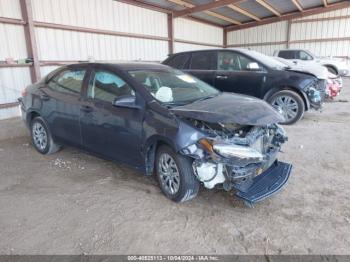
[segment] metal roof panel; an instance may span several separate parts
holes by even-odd
[[[213,11],[220,14],[225,16],[236,20],[241,22],[245,22],[252,21],[252,19],[251,18],[244,15],[228,7],[221,7],[219,8],[213,9]]]
[[[295,6],[291,0],[265,0],[265,1],[277,10],[281,12],[282,14],[291,12],[295,11],[299,11],[296,6]]]
[[[274,14],[253,0],[246,0],[246,1],[239,3],[236,5],[248,11],[261,18],[270,17],[270,16],[274,16]]]
[[[321,0],[299,0],[300,3],[304,9],[312,8],[314,7],[323,6],[323,1]]]
[[[231,23],[228,22],[223,20],[206,14],[202,12],[201,13],[197,13],[190,15],[193,17],[202,19],[210,22],[215,23],[219,25],[226,26],[226,25],[230,25]]]

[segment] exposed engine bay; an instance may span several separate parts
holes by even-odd
[[[201,131],[207,134],[206,138],[200,140],[196,143],[182,149],[181,153],[194,158],[193,165],[193,171],[199,181],[203,183],[205,187],[210,189],[218,185],[222,185],[225,190],[230,190],[233,188],[243,191],[251,186],[254,178],[265,171],[276,162],[278,152],[280,151],[281,146],[287,139],[284,129],[277,124],[272,124],[265,126],[255,126],[217,123],[213,123],[187,118],[187,122]]]

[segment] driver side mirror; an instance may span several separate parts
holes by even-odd
[[[136,104],[136,97],[131,95],[127,95],[125,96],[121,96],[114,99],[112,104],[114,105],[112,106],[118,107],[129,108],[138,109],[142,108],[140,106]]]
[[[250,62],[252,63],[248,63],[247,66],[247,70],[252,71],[260,71],[261,69],[258,63],[254,62]]]

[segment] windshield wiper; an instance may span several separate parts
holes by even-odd
[[[205,100],[212,98],[213,98],[219,95],[219,93],[212,95],[200,98],[192,101],[192,103],[195,102],[197,102]]]

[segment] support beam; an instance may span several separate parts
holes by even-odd
[[[168,20],[167,18],[168,28],[168,53],[169,55],[174,53],[174,20],[172,12],[171,14],[168,14]]]
[[[273,17],[260,20],[262,21],[251,22],[245,23],[241,25],[233,25],[225,27],[228,31],[232,31],[244,29],[253,27],[272,23],[282,21],[294,19],[303,17],[327,12],[350,7],[350,1],[339,2],[333,4],[329,4],[328,7],[318,7],[304,10],[304,12],[296,12],[285,14],[280,17]]]
[[[272,6],[263,0],[256,0],[257,4],[258,3],[265,8],[274,14],[279,17],[281,16],[280,12],[278,11]]]
[[[301,5],[298,0],[291,0],[296,7],[297,7],[299,11],[303,12],[304,11],[302,6]]]
[[[26,23],[26,22],[20,19],[9,18],[5,17],[0,17],[0,23],[10,24],[19,25],[25,25]]]
[[[31,69],[31,78],[33,83],[39,80],[40,80],[41,76],[40,69],[40,65],[38,56],[37,45],[35,37],[34,25],[33,18],[32,5],[31,0],[20,0],[21,11],[23,20],[27,23],[24,26],[25,37],[26,41],[27,53],[30,58],[32,58],[33,62]]]
[[[204,13],[213,17],[215,17],[225,21],[228,22],[233,23],[231,24],[241,25],[241,22],[238,21],[227,17],[217,13],[210,11],[204,11]]]
[[[292,22],[291,20],[288,20],[287,25],[287,41],[286,45],[289,50],[290,47],[291,31]]]
[[[229,48],[241,48],[261,46],[266,46],[279,45],[283,45],[287,43],[287,41],[280,41],[276,42],[262,42],[254,43],[238,44],[232,44],[226,46]]]
[[[132,33],[120,32],[116,31],[99,29],[74,26],[59,24],[50,23],[42,22],[36,22],[35,20],[34,25],[36,27],[43,28],[58,29],[72,31],[90,33],[98,34],[103,35],[109,35],[125,37],[129,37],[136,38],[153,40],[168,41],[168,37],[157,36],[140,34]]]
[[[236,3],[241,1],[243,0],[217,0],[217,1],[191,7],[183,10],[177,11],[174,12],[174,17],[180,17],[189,15],[193,13],[202,12],[212,9],[221,7]]]
[[[246,16],[251,18],[257,21],[261,21],[261,19],[253,14],[235,5],[231,4],[232,5],[228,5],[227,7]]]
[[[328,5],[328,1],[327,0],[323,0],[323,3],[326,8]]]
[[[215,17],[230,23],[239,25],[242,24],[238,21],[222,15],[211,11],[206,10],[208,11],[202,11],[206,14],[210,16]],[[182,0],[168,0],[168,1],[182,6],[187,8],[188,9],[180,10],[183,11],[188,10],[196,6],[192,4],[184,1]],[[185,15],[176,16],[176,14],[177,12],[174,12],[174,18],[183,16]],[[192,13],[188,14],[189,15]]]
[[[227,31],[225,28],[223,31],[223,48],[227,48],[228,43],[227,42]]]
[[[13,103],[8,103],[0,104],[0,109],[4,109],[16,107],[19,105],[19,102],[11,102]]]

